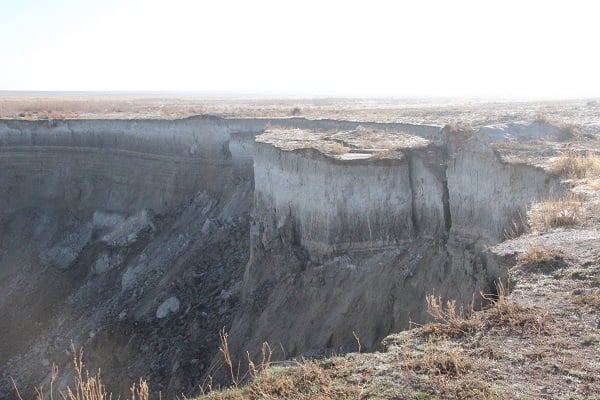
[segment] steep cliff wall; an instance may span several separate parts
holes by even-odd
[[[259,231],[256,244],[266,248],[278,229],[289,224],[295,244],[303,246],[315,262],[336,254],[383,248],[414,237],[414,229],[410,222],[411,197],[409,169],[407,160],[390,160],[377,163],[346,162],[333,159],[326,160],[324,155],[312,149],[284,152],[270,145],[257,143],[255,154],[255,222]]]
[[[11,376],[15,377],[25,397],[32,395],[33,386],[45,381],[52,361],[66,369],[71,343],[84,347],[89,368],[101,367],[111,390],[126,395],[129,383],[140,375],[148,377],[163,395],[194,394],[203,373],[212,373],[210,361],[218,350],[218,331],[230,325],[238,303],[244,268],[250,256],[250,210],[254,201],[254,136],[268,125],[325,129],[353,129],[359,124],[353,122],[331,121],[247,119],[231,120],[203,117],[183,120],[96,120],[0,121],[0,337],[0,398],[12,397]],[[435,137],[438,127],[401,126]]]
[[[270,124],[328,129],[343,127],[355,127],[357,123],[333,121],[313,121],[300,118],[288,120],[227,120],[210,117],[181,120],[96,120],[0,121],[0,188],[5,194],[1,200],[4,212],[29,206],[55,206],[81,210],[107,210],[131,214],[142,208],[151,208],[158,213],[186,202],[200,189],[218,193],[234,167],[234,174],[252,178],[252,137]],[[425,135],[434,135],[438,128],[406,125],[406,129],[413,129]]]
[[[218,330],[230,327],[232,344],[242,359],[246,350],[255,351],[265,340],[280,347],[287,357],[317,349],[353,349],[355,332],[365,349],[376,349],[382,337],[415,321],[425,321],[424,294],[433,292],[468,304],[479,290],[487,290],[502,271],[486,261],[484,246],[500,241],[505,228],[535,200],[561,188],[539,168],[502,159],[492,142],[506,137],[507,131],[451,137],[441,134],[439,127],[333,121],[246,119],[227,120],[207,117],[172,121],[0,121],[0,337],[0,398],[10,391],[9,374],[35,384],[47,379],[45,365],[68,363],[70,342],[86,347],[90,368],[100,367],[118,391],[125,392],[130,381],[143,374],[164,394],[193,394],[202,375],[215,373],[211,361],[218,350]]]
[[[251,234],[252,255],[246,271],[242,311],[234,327],[234,334],[245,347],[259,346],[264,340],[280,344],[291,353],[317,348],[353,348],[356,342],[352,332],[359,332],[363,348],[376,348],[380,339],[389,332],[406,328],[409,321],[421,322],[426,319],[424,294],[435,293],[465,304],[479,299],[478,293],[493,291],[493,282],[504,273],[486,262],[485,246],[501,241],[507,227],[522,221],[530,203],[559,190],[558,181],[536,166],[504,162],[487,136],[463,135],[432,141],[393,131],[360,130],[339,133],[290,130],[271,130],[257,137],[255,147],[255,198]],[[288,310],[295,310],[292,316],[286,317]]]
[[[451,150],[448,161],[447,178],[450,200],[450,213],[452,217],[452,234],[473,239],[481,238],[484,242],[493,243],[501,241],[513,222],[520,222],[526,220],[526,209],[532,202],[546,198],[550,195],[558,195],[561,191],[556,178],[552,178],[541,168],[517,162],[510,163],[503,161],[492,145],[484,138],[475,135],[469,141],[450,144]]]
[[[374,133],[359,129],[351,134],[316,134],[312,131],[282,130],[266,133],[257,137],[254,152],[256,245],[265,247],[267,242],[278,238],[278,230],[288,225],[296,244],[306,249],[315,262],[340,254],[385,248],[421,238],[437,239],[460,235],[461,240],[493,243],[502,240],[507,228],[524,220],[527,207],[533,202],[561,191],[557,179],[551,177],[541,168],[521,163],[510,163],[503,160],[487,137],[474,134],[469,138],[432,142],[401,133],[385,132],[388,148],[383,150],[375,139],[370,141],[370,147],[352,147],[357,143],[340,138],[366,136]]]

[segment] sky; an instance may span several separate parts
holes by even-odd
[[[179,0],[0,0],[0,90],[101,91],[197,91],[316,95],[418,97],[451,97],[455,96],[560,98],[565,97],[600,97],[600,58],[597,2],[576,0],[562,1],[509,0],[499,1],[367,0],[363,1]]]

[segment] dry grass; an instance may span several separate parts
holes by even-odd
[[[508,298],[505,286],[499,282],[496,286],[496,294],[481,296],[491,304],[482,311],[474,312],[471,304],[467,311],[457,306],[455,301],[444,301],[432,294],[426,297],[428,310],[436,322],[386,338],[383,343],[385,352],[332,358],[322,361],[295,361],[282,364],[272,363],[268,352],[263,351],[263,361],[255,365],[249,361],[250,378],[245,384],[220,391],[210,391],[199,398],[203,400],[314,399],[458,398],[505,398],[494,385],[473,383],[472,379],[480,379],[490,373],[486,368],[504,358],[492,348],[486,347],[484,337],[491,332],[497,332],[523,340],[537,340],[548,333],[550,317],[542,310],[525,307]],[[227,364],[234,373],[237,369],[227,353],[229,347],[225,342],[220,347]],[[227,335],[221,335],[222,342],[227,340]],[[492,360],[488,354],[496,354]],[[234,381],[240,382],[236,375]],[[473,336],[464,335],[471,332]]]
[[[503,231],[503,235],[505,240],[509,240],[514,239],[523,235],[527,231],[528,227],[527,218],[520,212],[515,212],[513,217],[510,221],[505,227]]]
[[[592,292],[589,288],[588,291],[585,291],[577,295],[572,298],[573,303],[582,305],[586,305],[591,306],[595,308],[600,309],[600,291],[597,290]]]
[[[441,136],[447,140],[454,141],[463,141],[468,139],[475,134],[475,129],[468,123],[451,123],[444,126],[441,131]]]
[[[447,301],[445,307],[439,298],[432,295],[427,295],[428,312],[437,322],[423,325],[421,332],[428,337],[460,338],[468,334],[473,334],[487,330],[493,327],[500,327],[519,328],[524,333],[541,333],[544,329],[547,316],[529,308],[524,307],[515,302],[508,299],[508,292],[502,282],[496,281],[496,294],[479,294],[490,305],[481,312],[475,312],[471,304],[468,315],[461,309],[457,309],[455,301]],[[439,350],[443,352],[444,348]]]
[[[321,150],[326,153],[334,154],[339,155],[348,153],[351,149],[341,143],[337,142],[328,141],[322,145]]]
[[[522,253],[519,257],[519,262],[523,268],[541,267],[547,265],[553,265],[562,260],[563,258],[562,253],[558,249],[549,247],[535,240],[528,243],[526,252]]]
[[[261,360],[255,363],[248,357],[248,375],[240,376],[240,364],[233,361],[229,348],[227,332],[222,331],[220,335],[221,341],[220,351],[228,368],[233,387],[225,390],[213,390],[211,386],[202,388],[203,395],[201,399],[225,399],[229,400],[246,399],[254,400],[285,399],[307,400],[312,399],[357,398],[353,388],[336,384],[336,378],[335,363],[329,362],[329,364],[306,360],[281,363],[271,361],[272,352],[267,343],[263,344]],[[250,379],[243,385],[239,384],[247,378]]]
[[[298,399],[302,400],[317,399],[369,399],[410,398],[420,392],[418,388],[383,376],[379,377],[382,372],[377,370],[383,356],[378,353],[349,357],[336,357],[321,361],[294,361],[281,364],[273,363],[257,366],[256,372],[251,372],[251,379],[244,384],[226,390],[206,392],[197,399],[207,400],[221,400]],[[395,356],[394,374],[416,374],[429,377],[441,377],[450,378],[462,376],[469,371],[472,361],[461,346],[445,339],[432,336],[424,342],[408,346]]]
[[[429,294],[426,295],[427,309],[428,313],[434,318],[436,322],[427,324],[423,326],[423,333],[427,335],[431,335],[453,337],[460,337],[479,330],[482,328],[482,321],[475,316],[472,302],[466,314],[463,307],[457,308],[455,300],[447,300],[445,308],[440,298]]]
[[[425,345],[423,351],[413,352],[403,352],[403,366],[408,369],[417,373],[424,373],[434,375],[450,375],[457,376],[461,375],[467,371],[469,367],[469,363],[467,357],[463,353],[460,347],[445,340],[438,341],[430,339]]]
[[[43,387],[39,387],[35,389],[35,400],[54,400],[56,398],[63,400],[110,400],[114,397],[107,391],[105,386],[102,381],[100,370],[93,376],[85,369],[83,361],[83,350],[74,352],[73,363],[75,374],[75,384],[71,387],[67,387],[65,391],[60,391],[56,394],[55,385],[58,375],[58,368],[53,364],[50,378],[49,391],[45,392]],[[135,383],[130,387],[131,395],[131,400],[149,400],[149,388],[147,383],[144,379],[140,379],[139,383]],[[20,392],[13,379],[13,385],[16,395],[19,400],[23,400]]]
[[[540,233],[549,231],[554,228],[572,226],[577,224],[580,220],[582,209],[582,202],[580,198],[573,194],[569,194],[563,198],[555,200],[551,199],[540,202],[533,205],[528,214],[529,224],[533,231]]]
[[[296,362],[293,366],[287,367],[272,367],[264,370],[253,378],[251,382],[240,391],[236,393],[230,393],[234,396],[216,397],[219,398],[252,399],[321,399],[342,398],[347,397],[352,393],[348,393],[343,389],[337,389],[334,384],[334,378],[331,373],[315,362]]]
[[[483,298],[491,302],[491,307],[485,312],[483,317],[488,328],[493,327],[501,328],[504,327],[520,329],[522,334],[541,334],[546,327],[549,316],[547,312],[539,312],[539,310],[522,306],[516,302],[508,299],[508,293],[502,282],[496,282],[496,295],[488,295],[482,294]]]
[[[568,178],[576,178],[597,177],[600,173],[600,159],[593,153],[589,151],[583,152],[578,152],[570,150],[553,161],[549,168],[551,173]]]

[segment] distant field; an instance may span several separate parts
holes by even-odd
[[[0,118],[9,119],[110,118],[119,119],[142,118],[183,118],[195,115],[210,114],[227,118],[242,117],[280,118],[297,116],[315,119],[325,118],[362,121],[403,122],[430,124],[444,124],[454,122],[465,122],[475,126],[519,120],[547,119],[555,122],[600,125],[600,99],[587,99],[552,101],[527,101],[448,99],[401,99],[379,98],[366,99],[330,98],[321,97],[315,98],[273,98],[229,95],[218,96],[169,93],[100,93],[0,92]]]

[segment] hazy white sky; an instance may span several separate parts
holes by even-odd
[[[286,92],[309,94],[419,96],[505,96],[550,97],[600,96],[600,32],[596,2],[575,0],[561,1],[506,0],[502,1],[399,1],[355,1],[185,0],[0,0],[0,90],[152,90]]]

